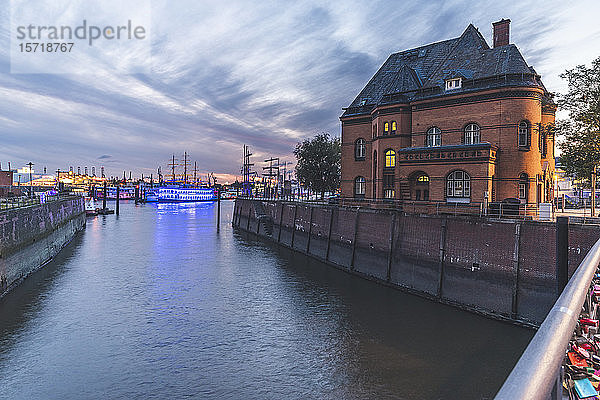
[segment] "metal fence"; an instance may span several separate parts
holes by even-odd
[[[598,240],[581,263],[571,278],[509,376],[496,396],[495,400],[533,400],[562,399],[562,380],[561,365],[565,359],[566,350],[577,326],[584,303],[588,306],[588,310],[593,303],[591,298],[594,292],[590,287],[600,264],[600,240]],[[589,318],[597,317],[590,313]]]
[[[360,208],[379,209],[400,210],[408,214],[449,215],[482,216],[528,220],[544,220],[537,203],[525,203],[521,204],[509,203],[493,203],[485,204],[480,202],[462,203],[424,201],[385,199],[364,199],[349,197],[350,198],[317,199],[306,199],[294,198],[286,200],[280,199],[278,200],[293,203],[331,205],[336,205],[349,208]],[[275,200],[267,197],[239,197],[256,200],[270,201]],[[555,210],[553,206],[550,217],[544,219],[551,220],[554,216]]]

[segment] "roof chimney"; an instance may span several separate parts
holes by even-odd
[[[509,28],[511,20],[509,19],[504,19],[493,23],[493,46],[494,48],[510,44],[509,43]]]

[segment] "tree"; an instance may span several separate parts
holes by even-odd
[[[600,162],[600,57],[592,62],[592,67],[588,68],[584,65],[580,65],[561,74],[561,78],[566,79],[568,84],[568,93],[559,97],[559,107],[569,111],[569,119],[558,123],[555,130],[562,137],[559,146],[561,153],[561,162],[567,174],[582,179],[589,179],[594,171],[594,167]]]
[[[328,133],[321,133],[311,139],[307,139],[302,142],[297,144],[293,154],[297,157],[296,174],[300,183],[314,192],[321,193],[322,200],[326,191],[334,191],[338,189],[340,184],[341,154],[341,146],[338,138],[330,138]]]

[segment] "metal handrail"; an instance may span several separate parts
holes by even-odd
[[[497,400],[509,399],[514,400],[547,400],[557,382],[557,378],[563,361],[568,344],[573,335],[580,313],[588,292],[593,278],[600,263],[600,240],[598,240],[590,250],[573,275],[538,330],[495,398]],[[561,394],[562,386],[557,386],[557,397],[562,398]]]

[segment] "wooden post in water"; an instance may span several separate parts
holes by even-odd
[[[135,188],[135,204],[137,205],[139,201],[140,189],[140,183],[138,179],[138,183]]]
[[[119,215],[119,211],[120,193],[120,187],[119,183],[117,183],[116,188],[116,215]]]
[[[107,184],[105,179],[103,189],[103,210],[106,210],[107,206],[106,208],[107,191]]]

